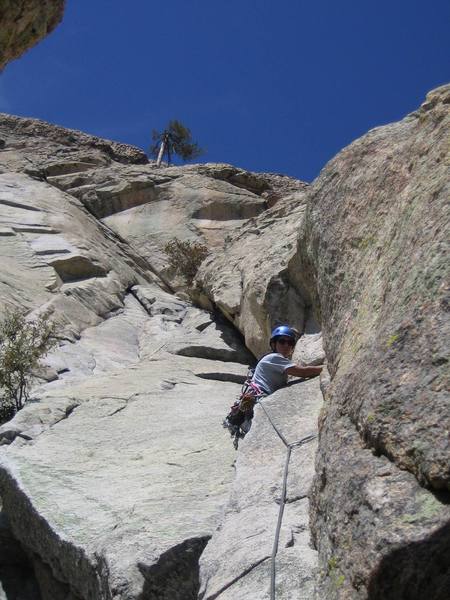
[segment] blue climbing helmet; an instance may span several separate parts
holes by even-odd
[[[270,343],[271,347],[278,337],[288,337],[293,339],[294,344],[299,336],[297,332],[292,328],[287,325],[282,325],[274,328],[271,334]]]

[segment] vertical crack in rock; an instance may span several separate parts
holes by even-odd
[[[210,537],[206,536],[197,538],[191,538],[161,554],[157,563],[151,566],[147,566],[141,562],[138,566],[145,579],[144,588],[139,600],[197,600],[199,588],[199,559]]]

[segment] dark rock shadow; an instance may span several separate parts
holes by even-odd
[[[254,366],[256,362],[252,353],[246,348],[244,338],[225,318],[220,315],[214,315],[214,319],[204,328],[206,329],[213,323],[226,346],[225,348],[218,348],[208,345],[208,341],[204,346],[201,342],[187,343],[178,348],[173,351],[174,354],[189,357],[201,358],[206,359],[225,362],[233,362],[250,366]]]
[[[0,511],[0,597],[9,600],[41,600],[41,595],[32,564],[19,542],[15,539],[9,527],[9,522],[7,517],[3,511]]]
[[[242,355],[244,360],[241,362],[245,362],[252,366],[256,365],[256,360],[254,356],[245,344],[245,339],[238,329],[233,326],[224,316],[218,313],[214,317],[214,321],[217,328],[220,332],[220,335],[226,344],[232,348],[241,355]]]
[[[199,589],[199,559],[210,537],[202,537],[189,539],[163,553],[156,564],[150,566],[140,563],[138,567],[145,580],[143,591],[138,600],[197,600]]]
[[[368,600],[448,600],[450,596],[450,522],[426,540],[409,544],[392,552],[382,560],[377,570],[371,578],[368,588]]]
[[[246,376],[244,375],[230,373],[216,372],[206,372],[204,373],[195,373],[195,376],[200,378],[225,382],[230,382],[239,384],[243,385],[246,380]]]
[[[215,348],[198,344],[190,344],[176,349],[173,353],[177,355],[194,358],[198,358],[223,362],[230,362],[248,365],[249,362],[245,353],[235,351],[226,349]]]
[[[4,593],[1,597],[7,600],[42,600],[38,584],[36,580],[34,572],[31,566],[24,564],[20,565],[16,564],[0,565],[0,582]]]

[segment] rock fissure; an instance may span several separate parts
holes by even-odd
[[[289,504],[294,503],[301,500],[309,498],[308,497],[308,493],[303,493],[305,494],[298,495],[291,497],[286,498],[286,504]]]
[[[207,451],[210,449],[208,448],[200,448],[202,449],[195,450],[184,455],[186,456],[192,454],[196,454]]]
[[[112,417],[126,409],[128,405],[128,403],[125,399],[125,404],[107,415],[107,417]]]
[[[211,595],[199,595],[199,600],[215,600],[222,594],[234,585],[251,573],[252,571],[265,562],[270,560],[270,556],[267,556],[259,560],[254,563],[233,579],[227,583],[215,593]]]
[[[38,212],[39,210],[40,209],[34,207],[34,206],[15,201],[9,200],[4,199],[6,198],[0,198],[0,204],[3,205],[30,211]]]
[[[54,421],[50,426],[50,428],[53,427],[72,416],[74,412],[80,405],[79,403],[75,402],[73,402],[73,403],[66,407],[64,414],[61,418]]]
[[[240,375],[231,373],[221,372],[210,373],[204,372],[206,373],[195,373],[195,376],[200,378],[213,380],[220,381],[242,384],[246,381],[246,375]]]

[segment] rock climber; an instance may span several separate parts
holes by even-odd
[[[235,439],[235,447],[237,447],[239,437],[243,437],[249,430],[253,416],[253,406],[257,400],[274,392],[287,384],[288,376],[291,375],[304,378],[311,378],[320,374],[323,366],[302,366],[293,362],[291,358],[297,341],[300,336],[295,329],[287,325],[281,325],[272,330],[270,341],[270,347],[272,352],[264,356],[258,363],[251,377],[244,384],[239,398],[232,407],[223,424],[228,428]]]
[[[310,366],[304,367],[293,362],[291,359],[297,340],[300,336],[293,328],[287,325],[282,325],[276,327],[272,332],[270,340],[270,347],[272,352],[264,356],[258,363],[255,369],[251,382],[260,388],[263,395],[267,395],[286,385],[289,374],[290,375],[306,378],[314,377],[320,374],[322,370],[322,366]]]

